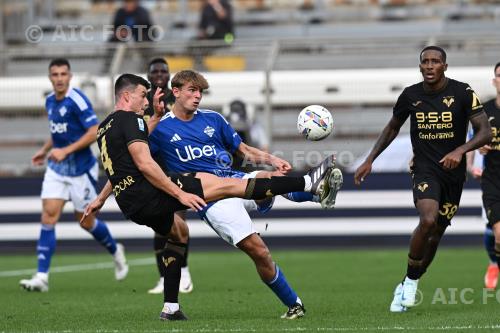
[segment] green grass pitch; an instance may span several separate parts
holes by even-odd
[[[388,311],[394,287],[404,274],[407,250],[373,250],[275,251],[273,255],[304,302],[307,312],[301,320],[287,321],[278,318],[286,309],[265,285],[261,283],[249,258],[235,250],[205,253],[194,251],[190,254],[190,267],[194,283],[194,293],[180,296],[181,306],[190,320],[186,322],[163,322],[158,319],[163,300],[161,295],[149,295],[145,292],[158,281],[154,264],[139,264],[142,258],[151,258],[151,253],[132,253],[127,258],[134,264],[127,279],[122,282],[114,281],[112,268],[92,269],[68,272],[55,272],[50,275],[50,293],[28,293],[18,288],[18,280],[27,276],[6,276],[6,272],[34,268],[35,256],[19,256],[5,255],[0,257],[0,332],[87,332],[91,333],[124,332],[380,332],[402,332],[406,331],[425,332],[482,332],[500,329],[500,295],[483,290],[483,275],[488,261],[483,249],[441,249],[432,267],[420,282],[423,298],[422,304],[406,313],[393,314]],[[82,265],[109,262],[111,258],[104,254],[81,255],[58,253],[53,260],[53,267],[78,267]]]

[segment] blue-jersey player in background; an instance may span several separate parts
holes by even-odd
[[[45,106],[47,111],[51,136],[44,145],[32,158],[32,164],[42,166],[48,157],[48,165],[44,177],[41,194],[42,204],[41,229],[37,247],[38,268],[36,274],[30,279],[21,279],[20,284],[25,290],[47,292],[49,288],[48,282],[51,259],[54,253],[56,245],[55,225],[60,217],[66,201],[72,200],[76,221],[80,221],[86,206],[96,197],[97,188],[98,164],[90,149],[90,145],[96,141],[98,120],[90,102],[80,90],[70,87],[70,81],[72,76],[69,62],[65,59],[53,59],[49,66],[49,78],[52,84],[54,91],[47,97]],[[96,218],[87,220],[81,226],[86,230],[113,256],[115,265],[115,279],[120,280],[125,278],[128,272],[123,246],[116,243],[104,222]]]
[[[175,172],[191,172],[200,171],[209,172],[221,177],[247,178],[252,177],[269,177],[269,172],[258,172],[247,174],[231,169],[231,153],[238,152],[246,161],[273,166],[279,173],[286,173],[292,168],[288,162],[243,143],[237,134],[220,113],[198,108],[204,90],[208,88],[208,83],[202,75],[193,71],[187,70],[176,74],[170,83],[176,100],[172,110],[165,115],[150,136],[151,153],[160,154],[168,170]],[[293,319],[303,317],[305,310],[301,300],[290,286],[280,268],[273,262],[268,248],[255,229],[245,207],[245,201],[238,198],[229,198],[210,204],[200,214],[202,218],[221,238],[245,252],[254,262],[261,278],[289,309],[281,318]],[[342,184],[342,175],[339,169],[333,169],[330,183],[324,185],[330,187],[329,195],[320,199],[323,207],[332,208],[335,202],[336,195]]]

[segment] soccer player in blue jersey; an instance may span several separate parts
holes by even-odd
[[[326,157],[321,164],[310,169],[305,175],[298,177],[289,176],[253,179],[222,178],[206,172],[192,172],[186,173],[164,172],[151,156],[150,149],[149,130],[153,131],[161,118],[155,115],[159,108],[155,107],[155,114],[146,125],[143,117],[144,109],[149,105],[146,97],[149,83],[141,77],[131,74],[122,74],[115,83],[115,110],[99,125],[97,137],[102,164],[109,180],[95,200],[86,207],[84,217],[80,223],[84,223],[86,217],[93,216],[100,210],[109,196],[113,193],[120,209],[126,217],[138,224],[147,226],[169,238],[163,256],[166,277],[165,281],[163,310],[160,315],[160,320],[187,320],[178,301],[180,270],[185,252],[186,244],[170,240],[174,212],[190,208],[199,211],[209,202],[231,197],[262,200],[273,196],[296,191],[306,191],[320,196],[320,201],[329,202],[330,191],[338,180],[333,172],[335,161],[333,155]],[[280,297],[289,301],[296,300],[296,295],[286,282],[283,275],[276,271],[275,279],[269,282],[272,289],[279,293]],[[192,107],[198,103],[194,94],[188,103]],[[157,93],[152,102],[162,104],[158,101],[162,92]]]
[[[241,178],[262,177],[267,178],[270,172],[246,174],[231,169],[231,153],[236,152],[247,161],[272,166],[285,175],[291,168],[289,162],[245,144],[223,116],[216,112],[198,108],[204,90],[208,88],[208,83],[202,75],[189,69],[176,74],[171,82],[172,90],[176,100],[172,110],[165,115],[150,136],[151,152],[160,154],[167,169],[174,172],[193,172],[200,171],[212,173],[220,177]],[[222,239],[245,252],[254,261],[258,273],[264,282],[289,309],[281,318],[293,319],[302,317],[305,311],[302,301],[288,283],[281,269],[273,262],[268,248],[255,229],[245,207],[245,200],[238,198],[229,198],[209,204],[199,215]],[[337,193],[342,183],[342,175],[339,169],[334,169],[329,195],[321,203],[326,208],[333,207]]]
[[[25,290],[46,292],[50,289],[48,282],[51,259],[55,251],[56,243],[55,226],[61,214],[66,201],[72,200],[76,222],[82,218],[84,209],[97,195],[97,188],[98,164],[90,149],[90,145],[96,141],[98,120],[89,100],[80,90],[70,87],[70,83],[72,75],[69,62],[65,59],[53,59],[49,66],[49,77],[54,91],[46,98],[46,108],[51,136],[39,151],[32,158],[32,164],[42,166],[47,158],[48,164],[43,180],[41,196],[42,201],[41,230],[37,246],[38,269],[36,274],[30,279],[21,279],[20,284]],[[122,280],[127,276],[128,270],[123,246],[116,243],[103,220],[90,218],[80,225],[86,230],[113,256],[115,265],[115,276],[116,280]]]

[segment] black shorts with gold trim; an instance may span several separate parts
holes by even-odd
[[[168,235],[173,223],[174,214],[176,211],[189,209],[175,198],[158,189],[154,188],[156,192],[153,198],[144,206],[140,210],[129,217],[133,221],[138,224],[148,226],[161,235]],[[202,198],[204,198],[203,190],[200,179],[194,177],[195,173],[188,173],[184,174],[176,173],[167,173],[173,183],[180,187],[183,191],[197,195]]]
[[[445,225],[450,225],[451,220],[458,209],[463,188],[463,182],[453,182],[442,178],[431,172],[413,173],[413,195],[414,203],[422,199],[433,199],[439,203],[439,210],[438,223]]]

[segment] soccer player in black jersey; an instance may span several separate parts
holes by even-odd
[[[493,85],[496,89],[496,97],[490,100],[484,104],[484,111],[486,112],[491,128],[493,137],[491,142],[479,149],[480,153],[484,155],[484,166],[481,178],[482,198],[484,207],[488,221],[488,226],[492,229],[494,236],[494,250],[498,267],[500,268],[500,175],[500,62],[494,66],[494,77],[492,81]]]
[[[115,83],[115,110],[99,126],[97,136],[102,164],[109,180],[97,198],[87,206],[82,222],[89,216],[93,216],[103,205],[112,192],[123,214],[136,223],[151,227],[155,232],[167,236],[171,228],[175,211],[189,209],[199,210],[206,205],[205,201],[213,201],[229,197],[239,197],[247,199],[264,199],[271,196],[297,191],[308,191],[319,195],[322,199],[329,195],[330,185],[333,181],[332,172],[334,165],[333,155],[326,158],[319,166],[312,169],[304,177],[285,177],[255,178],[246,180],[233,178],[220,178],[208,173],[184,174],[165,174],[151,156],[149,148],[148,134],[157,126],[160,117],[156,113],[147,124],[143,121],[143,113],[148,104],[147,97],[148,82],[141,77],[131,74],[122,74]],[[178,302],[180,270],[184,255],[186,244],[169,240],[162,254],[166,277],[172,275],[175,279],[165,279],[164,306],[160,316],[161,320],[183,320],[187,319],[181,311]],[[191,97],[185,102],[196,108],[201,98],[201,90],[193,89]],[[162,96],[161,89],[157,89],[153,100],[155,112]]]
[[[170,111],[175,101],[175,97],[168,85],[170,80],[170,72],[168,62],[163,58],[154,58],[149,62],[147,70],[147,77],[151,87],[147,96],[149,105],[144,112],[144,120],[147,121],[154,115],[153,103],[154,95],[157,89],[160,88],[163,95],[160,99],[160,103],[163,103],[162,107],[164,107],[166,112]],[[181,268],[181,278],[178,290],[182,293],[190,293],[193,289],[193,285],[187,262],[189,250],[189,230],[185,222],[185,211],[179,211],[174,214],[174,223],[173,228],[177,229],[170,235],[177,235],[173,240],[187,244],[185,251],[184,261]],[[156,286],[149,290],[148,293],[153,294],[162,294],[164,287],[164,265],[162,259],[162,253],[168,238],[155,232],[153,241],[153,245],[157,267],[160,275],[160,278]],[[162,167],[160,158],[154,160]]]
[[[356,171],[354,177],[355,182],[358,186],[371,171],[373,161],[394,139],[409,116],[411,123],[411,137],[414,156],[412,170],[414,202],[420,218],[419,223],[411,236],[406,277],[396,288],[390,310],[394,312],[401,312],[414,305],[419,278],[423,275],[433,259],[442,236],[458,208],[466,172],[464,153],[482,146],[491,141],[491,132],[487,117],[479,99],[469,85],[446,77],[444,73],[447,69],[446,54],[442,48],[435,46],[427,46],[420,53],[420,70],[424,81],[405,88],[397,100],[391,119],[384,129],[367,158]],[[465,142],[469,120],[475,130],[475,134],[469,142]]]

